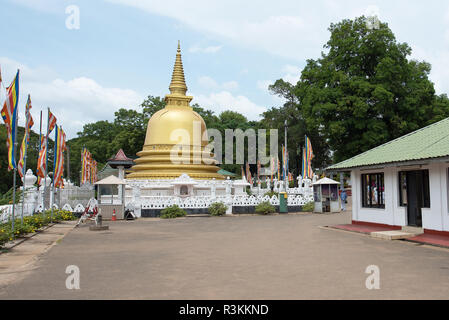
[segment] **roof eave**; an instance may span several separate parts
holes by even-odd
[[[327,172],[336,172],[349,171],[357,169],[363,170],[366,169],[382,169],[386,167],[394,167],[416,165],[425,165],[430,163],[443,162],[449,162],[449,156],[445,156],[441,157],[427,158],[422,159],[412,160],[408,160],[393,162],[383,163],[379,163],[368,165],[344,167],[335,168],[329,167],[324,170]]]

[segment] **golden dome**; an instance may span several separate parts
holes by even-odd
[[[166,107],[155,113],[149,120],[143,150],[136,154],[139,156],[126,179],[169,179],[176,178],[185,173],[196,179],[225,179],[218,172],[217,162],[212,158],[212,154],[204,148],[208,143],[207,129],[205,122],[199,114],[195,112],[189,104],[193,97],[186,96],[187,88],[181,59],[180,46],[178,41],[178,48],[171,82],[169,88],[171,93],[165,96]]]

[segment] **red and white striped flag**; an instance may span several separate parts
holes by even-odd
[[[252,177],[251,175],[249,163],[247,162],[246,166],[247,176],[247,180],[250,184],[252,186],[253,184]]]
[[[60,187],[60,188],[64,186],[63,181],[64,159],[64,154],[63,154],[66,149],[66,135],[61,127],[56,126],[56,140],[54,167],[55,174],[54,177],[54,183],[55,187]]]
[[[46,162],[46,158],[47,142],[46,144],[47,138],[43,135],[41,138],[41,148],[39,152],[39,154],[37,166],[37,173],[38,177],[43,178],[45,178]]]
[[[34,123],[30,110],[32,107],[30,96],[29,94],[25,110],[26,118],[25,132],[20,150],[20,156],[18,164],[18,171],[19,175],[23,178],[26,168],[24,168],[24,159],[26,155],[26,149],[29,143],[30,139],[30,134],[31,128],[34,124]]]
[[[54,116],[50,110],[49,109],[48,120],[48,136],[51,133],[55,126],[57,122],[57,120],[55,116]]]

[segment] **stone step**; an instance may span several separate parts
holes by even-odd
[[[372,232],[371,231],[370,236],[374,238],[379,238],[387,240],[394,240],[405,239],[416,236],[416,234],[414,233],[405,232],[400,230],[393,230],[391,231],[382,231]]]
[[[413,233],[417,235],[422,234],[424,233],[423,228],[410,226],[403,226],[402,229],[403,232]]]

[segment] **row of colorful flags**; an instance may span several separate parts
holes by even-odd
[[[85,148],[84,147],[81,151],[81,161],[82,165],[81,172],[81,184],[89,183],[93,184],[97,182],[98,178],[97,177],[97,163],[93,158],[91,153]]]
[[[286,150],[285,146],[282,146],[282,167],[278,156],[277,160],[273,157],[271,157],[270,162],[270,179],[273,183],[273,179],[277,172],[277,180],[281,180],[287,179],[289,182],[294,180],[292,173],[288,171],[289,165],[288,161],[289,161],[288,151]],[[305,143],[302,154],[301,171],[302,169],[302,177],[311,179],[313,178],[312,161],[314,155],[312,149],[312,145],[310,139],[305,135]],[[242,178],[246,177],[246,179],[252,186],[253,180],[250,169],[249,162],[246,165],[246,175],[242,166]],[[261,168],[260,161],[257,161],[257,181],[260,182],[260,172]],[[282,178],[281,175],[281,166],[282,168]]]
[[[26,165],[27,151],[30,141],[31,129],[34,125],[34,121],[31,114],[32,104],[30,94],[28,97],[25,108],[25,131],[21,146],[20,145],[19,161],[17,162],[15,156],[16,156],[15,143],[17,134],[18,120],[19,83],[20,71],[18,70],[16,75],[11,84],[6,88],[6,98],[1,111],[1,115],[6,127],[7,135],[6,141],[8,154],[8,171],[16,170],[23,179],[26,172]],[[53,181],[54,187],[60,188],[64,187],[63,177],[64,169],[64,153],[67,149],[66,139],[66,135],[62,127],[57,125],[57,119],[53,113],[48,108],[48,117],[46,134],[42,134],[42,111],[41,114],[41,130],[39,140],[39,149],[37,166],[38,186],[43,178],[47,176],[48,162],[48,143],[50,134],[55,130],[55,141],[53,165],[54,170]],[[94,183],[97,181],[97,162],[93,159],[91,153],[87,149],[83,149],[86,159],[83,158],[83,177],[89,177],[83,180],[83,183],[89,182]],[[0,68],[0,87],[3,83]]]
[[[6,89],[6,98],[1,113],[7,132],[8,168],[8,172],[15,169],[23,179],[26,171],[26,165],[27,151],[29,144],[31,132],[34,122],[31,114],[32,104],[30,94],[28,97],[25,108],[25,130],[24,135],[20,149],[19,159],[16,163],[15,154],[15,142],[17,134],[18,122],[18,115],[19,109],[18,105],[19,97],[19,83],[20,71],[18,70],[16,75],[10,85]],[[47,172],[48,154],[48,139],[50,134],[56,126],[56,137],[54,164],[54,172],[55,170],[54,181],[55,185],[62,186],[63,160],[63,153],[66,149],[65,135],[61,127],[56,125],[57,119],[48,109],[48,123],[47,134],[40,137],[39,155],[37,169],[38,178],[44,178]],[[3,85],[1,74],[0,69],[0,84]]]

